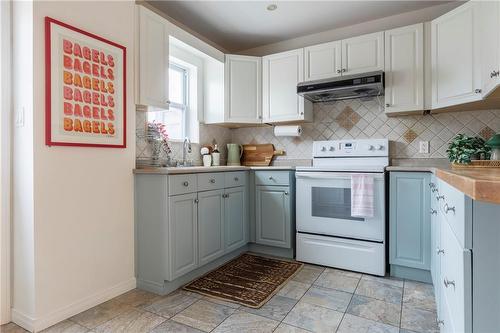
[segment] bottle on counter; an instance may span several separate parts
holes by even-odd
[[[218,149],[218,145],[216,143],[214,146],[214,149],[212,153],[212,165],[215,166],[219,166],[220,164],[220,153]]]

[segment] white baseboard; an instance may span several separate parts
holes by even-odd
[[[61,308],[41,318],[33,318],[25,315],[15,309],[12,309],[12,321],[18,325],[31,332],[38,332],[73,316],[120,295],[132,289],[136,288],[136,278],[131,278],[112,287],[93,294]]]

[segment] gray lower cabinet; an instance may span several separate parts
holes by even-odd
[[[408,278],[431,283],[430,267],[431,263],[431,238],[430,227],[431,217],[429,213],[430,209],[430,173],[424,172],[391,172],[390,176],[389,241],[389,262],[391,266],[391,275],[403,278]]]
[[[224,213],[225,209],[224,190],[216,190],[212,191],[198,192],[198,230],[199,264],[203,265],[221,256],[224,252]]]
[[[224,197],[225,197],[224,204],[225,251],[228,252],[232,251],[246,244],[248,239],[247,208],[246,199],[247,201],[246,188],[241,186],[225,190]]]
[[[196,268],[198,264],[198,241],[197,204],[196,206],[197,196],[196,192],[182,195],[170,196],[168,199],[169,210],[168,237],[170,245],[168,249],[170,256],[171,263],[170,268],[170,273],[167,279],[172,280]]]
[[[290,188],[287,186],[264,186],[258,185],[256,188],[256,243],[260,244],[287,248],[291,247],[291,218],[290,214],[291,202]]]

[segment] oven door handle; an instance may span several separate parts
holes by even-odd
[[[296,178],[299,179],[340,179],[349,180],[351,177],[351,175],[357,175],[362,174],[370,176],[376,179],[384,179],[384,173],[349,173],[327,172],[296,172]]]

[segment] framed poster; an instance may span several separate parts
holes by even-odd
[[[72,146],[126,148],[126,48],[118,44],[51,18],[45,16],[45,37],[46,85],[46,146]]]

